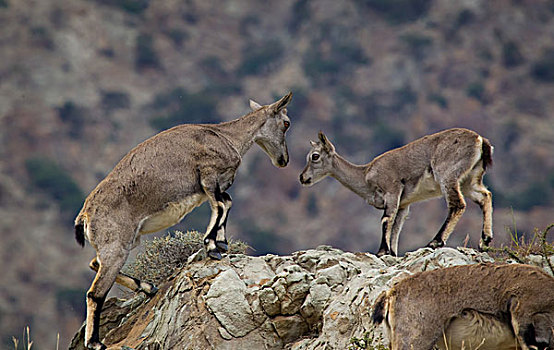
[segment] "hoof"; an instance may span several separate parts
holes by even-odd
[[[90,350],[104,350],[108,348],[103,344],[100,342],[93,342],[86,345],[86,348]]]
[[[221,253],[217,250],[209,250],[207,253],[208,257],[215,260],[221,260],[222,258],[222,257]]]
[[[433,249],[436,249],[444,246],[446,244],[442,241],[435,241],[433,240],[426,246]]]
[[[384,250],[385,249],[381,249],[376,253],[377,257],[381,257],[387,255],[391,255],[390,251]]]
[[[216,241],[216,245],[217,249],[220,253],[226,253],[228,250],[228,245],[227,241]]]
[[[484,252],[482,251],[486,251],[489,246],[491,241],[492,241],[492,237],[482,234],[482,237],[479,244],[479,251]]]
[[[159,289],[155,286],[151,284],[148,284],[147,288],[143,287],[140,289],[140,291],[145,293],[148,297],[152,297],[157,293]]]

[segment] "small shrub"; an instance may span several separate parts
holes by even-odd
[[[347,350],[388,350],[387,346],[383,345],[383,340],[382,336],[376,337],[373,331],[364,333],[363,338],[353,337],[350,340],[350,344]],[[376,341],[377,345],[373,345]]]
[[[217,94],[212,91],[203,91],[196,93],[189,93],[183,88],[179,87],[169,92],[157,95],[151,107],[163,110],[162,115],[152,118],[150,121],[151,126],[158,130],[162,130],[184,123],[204,123],[217,122],[221,119],[218,116],[216,109],[218,99]]]
[[[291,33],[296,34],[303,23],[307,23],[310,19],[310,15],[309,0],[297,0],[293,5],[291,9],[291,13],[290,18],[288,25],[288,29]]]
[[[431,37],[417,33],[409,33],[401,36],[400,38],[407,46],[411,54],[417,59],[422,59],[425,55],[425,51],[429,49],[433,44],[433,40]]]
[[[33,41],[36,46],[41,47],[48,50],[52,50],[55,48],[54,41],[50,32],[46,27],[39,26],[35,26],[30,28],[31,37]]]
[[[524,59],[521,53],[517,44],[513,40],[508,42],[504,43],[502,49],[502,53],[503,63],[505,67],[510,68],[518,66],[524,63]]]
[[[60,167],[54,161],[41,157],[34,157],[26,160],[26,168],[30,178],[31,184],[38,189],[44,192],[59,203],[61,211],[72,213],[77,211],[81,205],[84,199],[84,195],[74,180]]]
[[[317,198],[315,194],[314,193],[310,193],[308,200],[306,204],[306,210],[310,217],[317,217],[319,214],[319,208]]]
[[[471,23],[475,20],[475,14],[469,9],[462,9],[458,14],[455,21],[455,28],[458,29]]]
[[[9,5],[8,0],[0,0],[0,8],[7,8]]]
[[[80,106],[71,101],[66,101],[62,106],[57,108],[58,115],[62,122],[68,126],[69,130],[69,136],[76,138],[82,137],[81,136],[86,123],[86,117],[87,113],[86,108]]]
[[[180,47],[182,47],[183,43],[189,38],[189,34],[186,32],[182,30],[178,29],[171,29],[167,34],[167,36],[171,39],[175,46]]]
[[[310,79],[318,80],[326,76],[331,78],[335,77],[340,73],[348,73],[356,65],[371,64],[371,59],[367,57],[360,46],[353,42],[331,42],[331,52],[323,54],[319,46],[319,42],[314,42],[303,57],[302,67],[305,73]]]
[[[104,109],[108,111],[112,111],[118,109],[126,109],[130,107],[130,99],[128,94],[124,92],[116,91],[101,91],[102,99],[102,105]]]
[[[540,59],[532,65],[531,74],[534,79],[538,81],[549,83],[554,83],[554,48],[546,51]]]
[[[380,154],[386,151],[400,147],[404,145],[405,141],[405,137],[404,132],[397,128],[388,124],[382,122],[378,122],[373,129],[373,138],[375,143],[374,148],[376,153]]]
[[[448,101],[446,97],[438,93],[432,93],[426,97],[428,101],[436,104],[443,109],[447,109],[448,107]]]
[[[144,12],[149,6],[150,0],[95,0],[99,3],[117,8],[125,11],[131,14],[140,14]]]
[[[472,83],[466,88],[466,92],[467,96],[471,97],[476,99],[482,103],[486,103],[485,88],[482,82],[475,82],[473,83]]]
[[[139,34],[136,40],[135,61],[135,65],[137,69],[153,68],[160,68],[160,63],[159,58],[156,51],[155,51],[153,39],[150,34]]]
[[[196,231],[182,232],[177,231],[167,236],[144,242],[144,251],[138,254],[134,262],[124,267],[123,272],[136,278],[150,282],[158,285],[166,281],[177,271],[185,266],[189,257],[194,253],[204,248],[203,239],[203,234]],[[236,254],[244,254],[249,247],[247,244],[239,240],[229,239],[229,253]]]
[[[382,14],[389,22],[398,24],[399,23],[414,21],[426,15],[432,4],[432,0],[359,0],[359,2],[376,11]]]
[[[260,45],[250,46],[244,50],[243,54],[244,58],[243,61],[239,67],[237,73],[241,75],[254,75],[264,73],[274,64],[278,62],[283,56],[284,48],[283,44],[278,40],[270,40]]]
[[[68,311],[76,314],[80,316],[86,314],[85,303],[83,303],[83,299],[86,294],[86,290],[71,288],[63,288],[56,291],[55,297],[57,310],[62,313]]]

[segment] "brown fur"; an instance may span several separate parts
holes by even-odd
[[[84,246],[84,238],[88,240],[97,253],[90,265],[97,274],[87,294],[87,315],[85,333],[85,346],[94,349],[103,349],[98,332],[100,312],[107,293],[115,281],[135,290],[142,290],[149,294],[155,293],[155,287],[120,273],[129,253],[140,241],[140,235],[163,230],[181,221],[185,215],[204,202],[209,201],[212,213],[204,239],[208,256],[215,259],[221,259],[221,253],[228,251],[225,230],[228,213],[232,204],[231,197],[225,191],[231,186],[243,156],[253,143],[257,143],[269,156],[273,164],[279,167],[285,167],[289,160],[285,137],[285,133],[290,123],[285,107],[290,102],[292,94],[290,93],[271,105],[262,106],[251,100],[252,113],[235,120],[218,124],[183,124],[162,132],[143,142],[130,151],[98,185],[89,195],[75,221],[75,236],[78,243]]]
[[[475,335],[481,332],[488,337],[482,348],[489,348],[487,344],[508,344],[506,348],[495,345],[500,349],[510,349],[510,333],[521,349],[526,350],[533,346],[541,349],[554,348],[554,278],[537,267],[518,264],[479,264],[452,267],[417,273],[401,281],[378,298],[373,314],[373,319],[377,321],[384,318],[389,336],[391,350],[429,350],[446,335],[449,349],[459,349],[462,344],[455,344],[451,341],[461,342],[460,334],[472,334],[472,339],[464,339],[466,347],[471,343],[476,346],[481,342]]]
[[[492,226],[492,196],[482,182],[486,167],[492,165],[492,147],[489,141],[471,130],[455,128],[423,137],[397,149],[384,153],[365,165],[354,165],[336,153],[334,146],[321,131],[318,142],[311,141],[312,148],[308,154],[306,167],[300,175],[300,182],[307,186],[311,186],[327,176],[332,176],[348,188],[363,198],[371,205],[384,210],[382,221],[382,238],[378,255],[397,254],[399,233],[408,214],[411,204],[440,196],[444,196],[448,206],[448,215],[443,225],[428,246],[436,248],[444,245],[465,210],[466,205],[464,195],[480,205],[483,213],[483,225],[481,247],[487,246],[493,237]]]

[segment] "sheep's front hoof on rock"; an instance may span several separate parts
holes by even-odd
[[[436,249],[444,246],[446,244],[442,241],[439,241],[433,240],[426,246],[433,249]]]
[[[217,249],[220,253],[225,253],[227,252],[229,248],[228,249],[228,244],[226,240],[224,241],[216,241],[216,245]]]
[[[216,260],[221,260],[222,258],[222,256],[220,252],[216,249],[212,250],[208,250],[207,254],[209,258]]]

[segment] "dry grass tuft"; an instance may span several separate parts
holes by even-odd
[[[176,231],[167,236],[151,240],[144,242],[144,251],[138,254],[134,262],[124,267],[123,272],[133,277],[159,285],[167,280],[178,270],[184,267],[187,263],[187,259],[196,252],[204,248],[203,239],[203,234],[196,231],[181,232]],[[250,248],[248,244],[239,240],[230,239],[229,242],[229,253],[236,254],[243,254]]]
[[[353,337],[350,340],[350,344],[347,350],[390,350],[387,346],[383,345],[383,340],[382,336],[376,337],[373,331],[369,331],[369,332],[364,333],[363,338]],[[376,341],[377,345],[373,345]]]
[[[33,346],[33,341],[30,340],[30,330],[28,326],[24,329],[22,338],[23,344],[23,350],[31,350],[32,344]],[[12,340],[14,345],[14,350],[18,350],[19,342],[17,338],[12,336]]]
[[[554,255],[554,243],[549,242],[547,238],[550,230],[554,227],[554,223],[548,226],[542,231],[536,228],[535,229],[533,234],[530,238],[526,239],[524,235],[519,236],[516,228],[509,230],[511,241],[509,245],[498,248],[492,247],[487,248],[486,251],[496,260],[502,260],[510,258],[520,263],[526,263],[526,258],[530,255],[541,255],[553,274],[554,274],[554,269],[550,261],[549,257]]]

